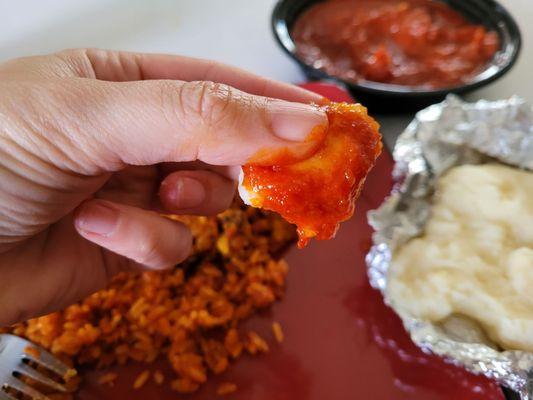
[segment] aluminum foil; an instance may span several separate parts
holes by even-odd
[[[369,212],[369,222],[374,229],[373,245],[367,257],[368,274],[371,285],[382,292],[387,303],[394,308],[385,293],[387,282],[387,273],[394,250],[410,239],[422,233],[430,212],[430,203],[439,176],[452,167],[463,164],[477,164],[495,160],[519,168],[533,170],[533,109],[523,100],[514,96],[507,100],[467,103],[454,96],[449,96],[444,102],[429,107],[419,112],[397,141],[393,154],[396,163],[393,174],[397,183],[389,198],[376,210]],[[500,351],[496,345],[487,340],[481,329],[472,320],[452,319],[443,324],[435,324],[406,314],[396,309],[413,341],[425,351],[440,355],[450,362],[462,366],[476,374],[482,374],[519,393],[522,400],[533,400],[533,353],[518,351]]]

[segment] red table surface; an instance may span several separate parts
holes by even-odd
[[[146,369],[146,365],[132,364],[110,369],[119,373],[115,387],[100,386],[96,382],[102,371],[85,370],[83,383],[78,400],[113,399],[141,399],[148,400],[185,399],[196,400],[217,398],[215,392],[219,383],[229,381],[238,384],[238,390],[225,398],[237,400],[345,400],[361,399],[386,400],[392,399],[433,400],[453,399],[458,400],[504,400],[504,395],[498,385],[483,377],[475,376],[462,369],[445,363],[437,357],[425,354],[412,343],[398,318],[383,302],[380,294],[368,285],[364,257],[370,246],[371,230],[366,221],[366,211],[377,207],[390,192],[392,159],[385,150],[369,177],[357,205],[356,215],[342,226],[334,240],[323,242],[314,241],[302,251],[292,247],[285,256],[290,267],[285,298],[276,304],[267,312],[254,317],[245,323],[245,328],[252,328],[269,340],[271,349],[268,354],[256,357],[245,356],[235,363],[223,375],[210,377],[209,382],[193,395],[182,395],[171,391],[167,385],[157,386],[151,382],[139,390],[132,390],[131,385],[137,374]],[[319,84],[303,85],[335,101],[352,101],[347,94],[334,86]],[[272,321],[280,321],[286,338],[282,344],[275,343],[271,331]],[[173,375],[165,362],[161,360],[156,367],[164,370],[169,381]]]

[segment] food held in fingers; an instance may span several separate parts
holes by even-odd
[[[272,156],[272,165],[257,165],[252,162],[242,167],[239,188],[239,192],[245,203],[279,213],[283,218],[297,226],[299,238],[298,247],[303,248],[312,237],[322,240],[334,237],[340,223],[350,218],[354,213],[356,201],[367,175],[374,164],[381,151],[382,146],[378,123],[368,115],[366,108],[359,104],[331,103],[322,107],[327,115],[329,124],[321,136],[323,139],[313,155],[298,162],[286,163],[280,151],[280,157],[276,158],[276,152]]]

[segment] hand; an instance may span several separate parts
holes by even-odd
[[[95,50],[73,50],[48,56],[19,59],[0,64],[0,327],[61,308],[103,287],[117,271],[140,266],[155,270],[171,267],[188,256],[192,237],[184,225],[160,216],[157,211],[192,214],[215,214],[229,206],[234,194],[233,169],[246,162],[260,150],[285,148],[297,157],[303,156],[316,144],[306,137],[315,126],[328,123],[324,113],[304,103],[321,102],[320,97],[298,88],[257,77],[237,69],[212,62],[174,56],[133,54]]]

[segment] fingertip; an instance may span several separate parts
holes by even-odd
[[[163,258],[161,264],[151,263],[145,265],[151,269],[155,269],[159,270],[172,268],[186,260],[191,254],[193,247],[193,237],[189,228],[184,224],[182,222],[171,220],[161,217],[169,222],[174,227],[168,232],[171,236],[173,232],[177,232],[175,235],[176,240],[173,245],[174,251],[170,251],[170,256]]]
[[[161,184],[159,193],[159,197],[163,206],[167,211],[180,214],[203,215],[215,215],[227,209],[233,200],[236,186],[235,182],[212,171],[200,171],[176,171],[168,175]]]
[[[312,133],[317,130],[325,130],[328,125],[328,119],[325,111],[316,105],[289,102],[278,100],[268,103],[268,110],[271,122],[272,133],[283,140],[299,142],[313,140]]]
[[[102,200],[89,200],[82,204],[75,212],[74,224],[79,234],[86,239],[110,251],[123,256],[149,269],[160,270],[169,268],[185,260],[190,254],[192,247],[192,234],[185,224],[165,218],[153,212],[133,207]]]
[[[164,205],[171,210],[178,210],[188,209],[201,206],[206,200],[207,194],[207,190],[202,182],[189,176],[182,176],[182,174],[174,173],[165,178],[161,184],[159,195]]]
[[[112,203],[102,200],[91,200],[83,203],[76,209],[74,216],[74,223],[78,232],[87,235],[109,236],[114,232],[118,225],[120,213],[118,209],[112,206]]]

